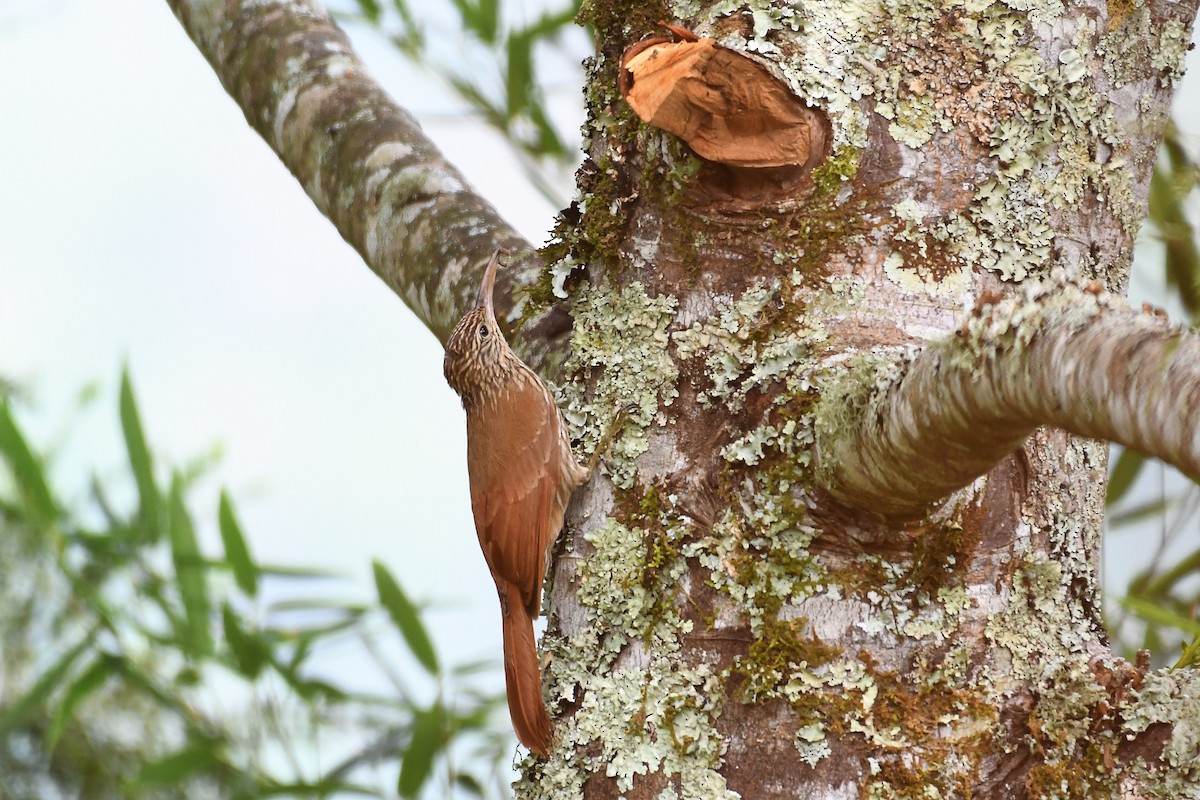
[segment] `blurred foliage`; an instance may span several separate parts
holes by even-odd
[[[1200,663],[1200,501],[1200,487],[1190,483],[1168,496],[1166,469],[1132,450],[1114,448],[1118,454],[1110,468],[1108,529],[1113,533],[1136,529],[1142,537],[1153,524],[1158,526],[1157,542],[1145,548],[1151,557],[1130,582],[1110,621],[1117,644],[1128,658],[1138,649],[1149,649],[1158,663],[1180,667]],[[1185,136],[1173,123],[1168,125],[1151,182],[1148,220],[1143,233],[1147,239],[1161,243],[1167,297],[1160,302],[1179,306],[1194,326],[1200,321],[1200,250],[1197,245],[1196,230],[1198,164]],[[1132,491],[1148,462],[1157,465],[1157,476],[1146,475],[1141,483],[1152,490],[1155,476],[1158,482],[1158,493]],[[1172,654],[1184,650],[1178,661]]]
[[[68,504],[50,480],[46,457],[29,443],[9,392],[0,392],[0,795],[4,800],[317,797],[504,796],[513,746],[501,695],[471,685],[478,664],[449,670],[441,665],[418,609],[382,563],[374,564],[378,602],[347,602],[319,591],[332,577],[318,570],[262,564],[254,559],[230,495],[222,491],[215,512],[223,553],[217,558],[205,553],[188,499],[198,471],[159,469],[150,449],[128,375],[120,386],[119,412],[129,471],[111,488],[95,477],[85,500]],[[388,691],[367,691],[363,673],[333,680],[318,673],[313,658],[332,647],[361,649]],[[414,692],[389,661],[413,662],[425,691]],[[290,600],[270,602],[264,596],[292,596]],[[123,487],[130,502],[116,502]]]
[[[550,199],[563,205],[561,181],[552,176],[553,169],[574,168],[580,156],[575,134],[558,130],[546,102],[550,81],[562,79],[561,70],[539,68],[539,57],[547,57],[555,47],[567,51],[563,64],[577,65],[590,53],[583,37],[573,46],[565,41],[568,32],[579,30],[575,24],[581,0],[559,0],[538,4],[496,0],[451,0],[436,4],[403,0],[335,0],[332,6],[339,20],[362,22],[383,32],[410,61],[440,78],[468,108],[504,136],[522,159],[531,182]],[[582,70],[576,67],[569,70],[569,89],[576,94],[581,90]],[[528,18],[517,22],[522,12],[535,5],[538,9],[524,15]]]

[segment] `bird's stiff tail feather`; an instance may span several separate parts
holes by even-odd
[[[549,749],[551,738],[551,723],[542,699],[540,672],[533,631],[533,622],[522,602],[518,590],[510,584],[502,585],[498,582],[503,622],[503,644],[507,697],[513,727],[521,743],[539,755],[545,756]]]

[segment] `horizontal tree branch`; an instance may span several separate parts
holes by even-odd
[[[532,283],[540,272],[540,263],[532,249],[467,182],[424,135],[413,116],[393,102],[369,75],[345,35],[312,0],[167,0],[170,6],[250,123],[296,177],[323,214],[443,343],[463,312],[472,306],[484,268],[495,247],[509,248],[512,262],[502,275],[498,311],[511,311],[511,286]],[[552,360],[552,340],[563,330],[562,319],[541,319],[526,327],[524,342],[527,358],[537,365]]]
[[[850,383],[824,396],[817,444],[822,480],[838,502],[896,517],[914,516],[984,474],[1014,450],[1040,425],[1055,426],[1079,435],[1119,443],[1170,463],[1194,479],[1200,476],[1200,337],[1152,313],[1134,312],[1123,299],[1094,285],[1079,286],[1058,275],[1054,280],[1022,286],[1012,296],[982,299],[957,333],[908,356],[905,363],[874,361],[857,370]]]

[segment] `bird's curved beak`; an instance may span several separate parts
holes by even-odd
[[[506,252],[503,248],[498,248],[493,254],[487,266],[478,294],[478,306],[485,307],[489,315],[494,316],[493,295],[495,281],[501,252]]]

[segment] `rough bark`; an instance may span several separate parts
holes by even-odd
[[[826,392],[819,410],[815,451],[829,469],[820,477],[831,495],[843,504],[889,516],[914,517],[985,473],[1018,448],[1037,426],[1052,425],[1083,437],[1115,442],[1156,456],[1195,478],[1200,476],[1200,337],[1148,310],[1137,313],[1097,283],[1080,287],[1060,273],[1057,280],[1025,283],[1021,294],[980,304],[956,333],[916,351],[897,373],[895,361],[887,359],[882,368],[896,379],[881,386],[879,365],[867,364],[846,382],[848,393]]]
[[[1167,107],[1195,13],[1194,3],[1096,4],[818,0],[801,5],[693,0],[651,4],[592,0],[583,13],[599,37],[589,76],[589,157],[579,175],[581,202],[564,212],[543,278],[519,311],[524,320],[552,319],[552,296],[569,295],[573,324],[561,404],[588,451],[619,407],[635,406],[599,477],[578,495],[556,557],[546,692],[558,718],[554,753],[523,762],[519,797],[787,798],[1182,798],[1200,795],[1200,680],[1195,672],[1157,672],[1112,658],[1099,620],[1097,574],[1106,457],[1103,445],[1044,427],[1020,444],[1027,427],[1046,422],[1094,432],[1054,403],[1057,374],[1045,368],[1014,414],[978,423],[979,451],[939,452],[894,409],[864,434],[870,398],[901,398],[916,420],[920,391],[896,390],[938,355],[911,353],[960,329],[960,309],[1009,302],[1037,315],[1055,306],[1052,297],[1021,305],[1020,281],[1046,281],[1056,269],[1120,293]],[[346,235],[435,331],[444,332],[468,303],[469,275],[506,229],[461,189],[461,179],[410,137],[410,121],[368,83],[339,35],[304,2],[171,1],[178,14],[256,126]],[[828,119],[831,150],[822,164],[750,170],[702,161],[671,136],[639,123],[617,93],[620,56],[665,19],[750,56]],[[930,473],[936,486],[897,500],[907,508],[948,488],[937,462],[976,459],[955,484],[1019,443],[1016,452],[914,521],[887,522],[890,485],[863,478],[843,449],[858,438],[879,446],[856,454],[863,472]],[[1006,372],[996,329],[978,332],[980,369]],[[452,231],[482,231],[468,258],[430,233],[443,219]],[[915,461],[888,445],[889,425],[926,444]],[[940,387],[977,405],[1004,381]],[[1123,395],[1138,403],[1159,404],[1110,381],[1088,396]],[[1170,426],[1161,418],[1146,429],[1175,449]],[[937,412],[930,431],[954,415]]]
[[[682,2],[660,6],[596,2],[587,10],[600,51],[590,73],[590,159],[580,172],[580,216],[559,229],[561,252],[588,267],[569,283],[574,324],[564,407],[592,443],[613,408],[633,400],[640,410],[606,462],[610,475],[580,497],[559,554],[552,594],[549,697],[559,705],[559,746],[547,761],[526,761],[522,798],[1190,797],[1200,792],[1197,674],[1153,672],[1112,658],[1099,616],[1098,563],[1107,452],[1096,442],[1034,426],[1052,422],[1081,432],[1132,433],[1148,421],[1165,449],[1178,451],[1180,420],[1162,416],[1162,401],[1111,377],[1070,398],[1071,378],[1040,355],[1024,362],[1001,351],[1038,316],[1045,334],[1071,322],[1062,294],[1042,293],[1030,303],[1019,285],[1064,270],[1080,285],[1121,292],[1171,89],[1189,36],[1193,7],[977,3],[969,6],[820,0],[802,6]],[[753,57],[829,120],[833,150],[816,169],[743,170],[698,159],[676,140],[637,121],[616,93],[621,55],[643,37],[657,35],[660,18]],[[918,374],[947,356],[964,325],[982,380],[941,387],[923,407],[920,393],[943,376]],[[960,404],[988,407],[999,393],[1008,409],[976,418],[949,448],[927,434],[962,417]],[[971,478],[970,485],[910,522],[887,522],[884,512],[928,501]],[[905,475],[935,484],[892,499],[872,474]],[[1138,372],[1159,368],[1137,341],[1153,323],[1136,322],[1127,329]],[[998,314],[963,315],[975,305],[1018,307],[1007,333]],[[896,431],[921,444],[919,459],[887,442]],[[1098,326],[1066,356],[1092,358]],[[1039,335],[1029,352],[1054,347],[1054,335]],[[1175,388],[1182,405],[1194,389],[1185,378]]]

